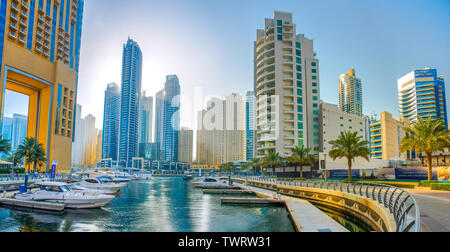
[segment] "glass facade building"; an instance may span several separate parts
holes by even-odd
[[[114,83],[108,84],[106,92],[105,93],[104,112],[103,125],[102,148],[102,159],[111,159],[117,162],[118,152],[118,137],[119,127],[120,105],[120,91],[119,86]]]
[[[256,100],[255,93],[251,91],[249,91],[246,95],[245,105],[246,133],[246,157],[247,161],[249,161],[255,158],[256,134],[256,109],[255,104],[256,106]]]
[[[363,117],[363,103],[362,88],[362,84],[360,79],[356,77],[355,69],[350,69],[347,73],[340,76],[339,79],[339,102],[341,111],[358,116],[359,117]]]
[[[403,117],[408,118],[411,122],[415,122],[419,117],[425,120],[429,118],[441,120],[447,128],[448,126],[445,84],[443,76],[438,76],[436,69],[426,68],[421,70],[415,70],[408,74],[398,80],[399,100],[399,105],[400,113]]]
[[[166,77],[166,81],[164,91],[164,99],[163,122],[162,124],[163,128],[162,148],[163,160],[170,161],[174,162],[178,161],[178,141],[180,125],[180,116],[179,112],[180,106],[180,86],[178,77],[175,75],[171,75]]]
[[[129,38],[123,49],[122,74],[121,101],[119,136],[119,165],[125,167],[131,167],[133,158],[138,157],[138,136],[139,115],[138,115],[141,90],[142,66],[142,54],[141,50],[136,42]]]

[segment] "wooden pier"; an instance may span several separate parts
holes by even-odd
[[[255,192],[247,190],[229,190],[211,189],[204,189],[203,192],[205,194],[226,194],[243,195],[255,195]]]
[[[221,201],[222,204],[239,204],[256,205],[267,204],[272,205],[276,204],[279,205],[283,205],[286,203],[282,200],[280,200],[268,198],[222,198]]]
[[[62,204],[52,203],[43,202],[29,201],[18,200],[7,198],[0,198],[0,205],[4,205],[14,207],[19,207],[35,209],[52,211],[56,211],[61,212],[59,211],[64,211],[66,205]]]

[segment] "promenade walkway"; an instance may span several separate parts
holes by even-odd
[[[425,232],[450,232],[450,192],[446,192],[426,190],[412,190],[407,190],[412,193],[420,207],[422,231]]]
[[[285,201],[287,207],[290,212],[291,216],[293,220],[294,224],[299,232],[350,232],[337,222],[320,210],[307,201],[300,199],[292,197],[285,196],[281,196],[281,200]],[[269,190],[264,189],[250,186],[245,186],[241,185],[249,190],[253,191],[258,194],[267,197],[272,197],[274,194],[274,192]]]

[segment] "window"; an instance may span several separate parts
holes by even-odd
[[[317,70],[316,69],[312,69],[312,73],[317,73]]]
[[[302,72],[302,68],[301,65],[297,65],[296,68],[298,72]]]
[[[311,64],[314,68],[315,67],[317,66],[316,62],[312,62]]]
[[[317,87],[318,86],[317,82],[313,82],[312,85],[313,87]]]
[[[297,73],[297,79],[302,79],[302,74],[301,73]]]
[[[277,30],[278,33],[281,34],[282,34],[282,27],[278,27]]]
[[[302,106],[298,106],[298,111],[299,113],[303,113],[303,107]]]
[[[303,123],[298,123],[298,127],[299,129],[303,129]]]
[[[301,50],[296,50],[296,55],[300,57],[301,57]]]
[[[277,24],[278,26],[282,26],[283,25],[282,20],[277,20]]]
[[[301,64],[302,62],[301,63],[301,58],[297,57],[296,60],[297,64]]]
[[[280,41],[284,40],[283,39],[282,35],[278,35],[278,40]]]
[[[300,89],[297,90],[297,95],[302,96],[302,90]]]
[[[297,103],[299,104],[303,104],[303,99],[299,97],[298,99],[297,97]]]
[[[313,108],[318,108],[318,104],[316,103],[314,103],[313,106]]]
[[[318,92],[318,90],[314,89],[312,91],[313,94],[317,94]]]
[[[298,121],[302,122],[303,120],[303,115],[302,114],[298,114]]]
[[[301,45],[300,42],[296,42],[296,48],[301,49]]]
[[[314,110],[313,113],[314,115],[318,115],[318,110]]]
[[[318,97],[317,96],[313,96],[313,100],[316,101],[318,100]]]
[[[317,80],[317,76],[312,76],[312,80]]]
[[[297,86],[298,88],[302,88],[302,81],[297,81]]]

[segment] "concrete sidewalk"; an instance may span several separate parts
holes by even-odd
[[[420,189],[422,190],[407,190],[412,193],[418,204],[420,209],[422,230],[424,232],[450,232],[450,192],[436,191],[426,190]]]
[[[350,232],[341,225],[309,202],[305,200],[287,196],[282,196],[279,198],[285,202],[287,207],[293,220],[294,224],[299,232]],[[249,190],[253,191],[260,195],[267,197],[272,197],[276,192],[264,189],[250,186],[243,186]]]

